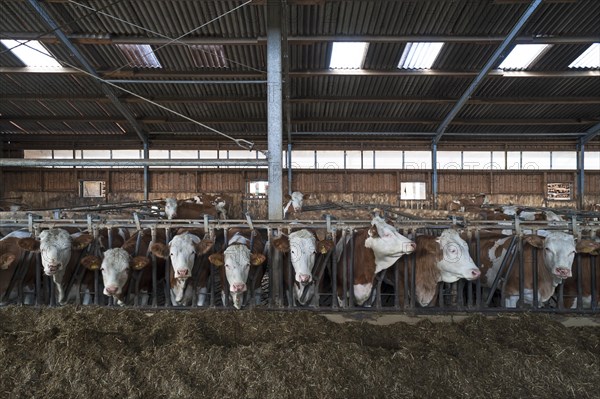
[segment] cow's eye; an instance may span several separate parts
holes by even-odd
[[[105,269],[104,268],[100,268],[100,270],[102,273]]]
[[[546,247],[545,249],[546,251],[551,252],[551,249]]]

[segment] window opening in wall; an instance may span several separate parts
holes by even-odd
[[[255,181],[248,181],[247,186],[247,196],[253,198],[267,198],[268,182],[269,181],[257,180]]]
[[[572,200],[572,183],[569,182],[565,183],[547,183],[547,198],[550,200]]]
[[[403,200],[426,200],[426,182],[401,182],[401,186],[400,199]]]
[[[106,196],[106,190],[105,192],[106,185],[105,181],[89,180],[80,180],[79,185],[79,196],[83,198],[102,198]]]

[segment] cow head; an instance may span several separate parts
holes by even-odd
[[[88,269],[93,270],[100,268],[105,288],[103,292],[105,296],[111,296],[116,299],[119,305],[124,305],[124,289],[129,280],[132,270],[140,270],[147,266],[150,262],[149,258],[142,256],[138,256],[132,259],[128,252],[121,248],[114,248],[104,252],[102,259],[93,255],[86,256],[81,260],[81,264]]]
[[[262,254],[251,253],[250,249],[245,244],[231,244],[222,254],[213,254],[209,256],[209,260],[215,267],[225,267],[225,273],[229,286],[230,294],[235,308],[240,309],[242,305],[243,296],[247,289],[246,283],[249,273],[251,267],[261,266],[267,258]]]
[[[63,273],[71,258],[72,250],[80,250],[84,248],[93,241],[93,236],[86,234],[77,236],[74,239],[66,230],[59,228],[51,228],[51,229],[40,232],[39,241],[31,237],[19,239],[19,245],[24,249],[30,251],[40,251],[43,269],[46,275],[51,276]]]
[[[544,264],[548,271],[556,278],[562,280],[572,276],[572,264],[577,250],[574,237],[572,235],[562,232],[551,232],[545,238],[537,235],[531,235],[525,236],[525,241],[536,248],[543,249],[543,254]]]
[[[468,244],[461,238],[456,230],[447,229],[443,231],[440,237],[436,238],[436,242],[438,246],[438,257],[437,266],[441,273],[441,281],[451,283],[463,278],[469,280],[475,280],[482,274],[470,256]]]
[[[177,199],[175,198],[166,198],[165,203],[165,213],[167,217],[169,220],[174,218],[177,214]]]
[[[174,276],[179,283],[172,287],[175,294],[175,300],[180,303],[183,299],[185,288],[185,280],[191,277],[195,261],[197,256],[205,254],[212,246],[205,243],[202,239],[195,235],[188,232],[184,232],[175,236],[167,245],[161,242],[154,243],[151,247],[151,251],[155,256],[165,259],[169,256]]]
[[[377,215],[371,221],[372,226],[368,231],[368,237],[365,241],[365,247],[372,249],[375,255],[376,263],[376,273],[389,267],[395,263],[401,256],[412,253],[416,248],[416,244],[411,240],[402,235],[392,226],[386,223],[384,219]]]
[[[304,195],[300,192],[296,191],[292,192],[291,196],[286,195],[286,199],[288,199],[288,202],[284,209],[284,218],[290,211],[290,206],[293,213],[298,213],[302,212],[303,203],[303,199]]]

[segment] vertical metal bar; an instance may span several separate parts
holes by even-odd
[[[431,152],[432,160],[432,187],[433,205],[433,209],[438,209],[438,179],[437,156],[437,145],[434,141],[432,144],[432,154]]]
[[[519,277],[519,307],[523,307],[525,305],[524,290],[524,284],[525,286],[524,277],[525,273],[524,272],[525,265],[524,261],[523,242],[521,236],[518,242],[519,264],[519,271],[518,269]]]
[[[408,260],[415,256],[414,255],[410,255],[405,257],[404,256],[403,281],[403,286],[404,290],[403,297],[404,297],[403,308],[408,308],[410,305],[409,276],[409,267],[411,267],[411,262]]]
[[[337,236],[337,231],[334,227],[332,230],[332,237],[334,244],[332,249],[331,264],[331,287],[332,285],[331,292],[331,302],[332,300],[331,307],[336,310],[339,306],[337,292],[337,283],[338,263],[336,260],[338,259],[337,254],[337,246],[335,240]],[[343,236],[339,239],[343,240]],[[342,249],[342,255],[343,253],[343,247]],[[341,242],[344,243],[344,241]]]
[[[229,297],[230,294],[229,289],[229,284],[227,280],[226,274],[224,271],[223,275],[225,276],[224,281],[221,281],[221,286],[223,302],[223,307],[229,307],[230,298]],[[228,228],[224,228],[224,250],[227,249],[228,245]],[[221,267],[225,267],[224,264],[223,266],[219,266]]]
[[[532,262],[533,289],[533,307],[537,309],[539,306],[539,298],[538,291],[539,287],[538,280],[538,248],[531,246]]]
[[[395,310],[400,310],[400,295],[399,297],[400,289],[400,269],[402,268],[402,264],[406,264],[404,259],[401,260],[397,261],[394,267],[394,306]],[[401,257],[406,259],[406,256]]]
[[[581,254],[577,253],[576,256],[576,261],[575,265],[577,272],[577,309],[579,310],[583,309],[583,277],[581,259]],[[595,281],[590,281],[591,285],[594,285]]]
[[[157,261],[155,256],[151,255],[152,263],[152,289],[153,295],[152,306],[157,308],[158,304],[158,300],[157,296],[158,292],[157,271]],[[151,238],[150,245],[156,241],[156,227],[152,225],[151,230]],[[135,294],[137,299],[139,296],[139,290],[136,286]]]
[[[577,192],[578,202],[577,200],[578,209],[583,210],[584,208],[585,181],[585,164],[584,159],[585,147],[583,141],[580,141],[577,147],[577,163],[578,171]]]
[[[480,233],[479,229],[475,230],[476,248],[475,258],[477,267],[481,267],[481,250]],[[476,280],[475,287],[476,292],[475,295],[476,296],[475,301],[476,301],[475,305],[477,309],[481,309],[482,305],[482,295],[481,278]]]
[[[164,265],[165,287],[164,291],[165,293],[165,301],[164,306],[167,307],[171,306],[171,298],[170,294],[171,290],[170,283],[170,279],[171,261],[170,256],[166,256]],[[165,227],[165,243],[167,247],[171,239],[170,229],[167,227]]]
[[[353,308],[355,306],[354,293],[354,267],[355,261],[354,257],[355,245],[354,240],[355,234],[354,230],[350,230],[350,261],[348,267],[347,273],[349,284],[348,299],[349,307]]]
[[[416,281],[416,270],[417,266],[416,261],[416,256],[412,254],[411,258],[412,262],[411,262],[410,285],[410,292],[411,296],[410,307],[411,309],[415,309],[417,305]]]
[[[342,307],[348,307],[348,253],[347,253],[349,245],[346,245],[346,240],[347,230],[344,228],[342,231],[342,237],[341,237],[343,245],[342,248],[342,282],[342,296],[341,300],[342,304]]]
[[[282,98],[283,94],[282,85],[282,37],[281,26],[282,20],[281,5],[280,1],[268,1],[267,6],[267,88],[268,107],[267,111],[268,119],[268,192],[268,212],[269,220],[281,220],[283,215],[282,170],[282,147],[283,115]]]
[[[41,258],[37,256],[35,258],[35,290],[36,294],[35,295],[36,297],[35,302],[38,306],[42,304],[42,286],[41,263]]]
[[[598,294],[596,285],[597,279],[597,256],[590,256],[590,280],[591,294],[591,309],[595,312],[597,309],[597,302]]]

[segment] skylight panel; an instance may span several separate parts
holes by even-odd
[[[332,69],[361,69],[368,49],[368,43],[364,42],[334,42],[333,44],[331,58],[329,68]]]
[[[135,44],[117,44],[116,46],[120,49],[126,58],[130,66],[140,68],[162,68],[161,64],[152,49],[150,45],[146,44],[139,45]]]
[[[518,44],[514,48],[499,66],[499,69],[508,70],[513,70],[526,69],[544,53],[551,46],[548,44]]]
[[[443,42],[408,42],[398,64],[398,69],[430,69],[438,56],[444,44]]]
[[[569,68],[600,68],[600,43],[595,43],[590,46],[576,59],[569,65]]]
[[[55,58],[51,56],[47,49],[38,41],[34,40],[16,40],[2,39],[1,41],[4,46],[8,49],[26,65],[29,67],[63,67]]]
[[[228,63],[225,54],[224,45],[191,45],[192,55],[196,66],[200,68],[228,68]]]

